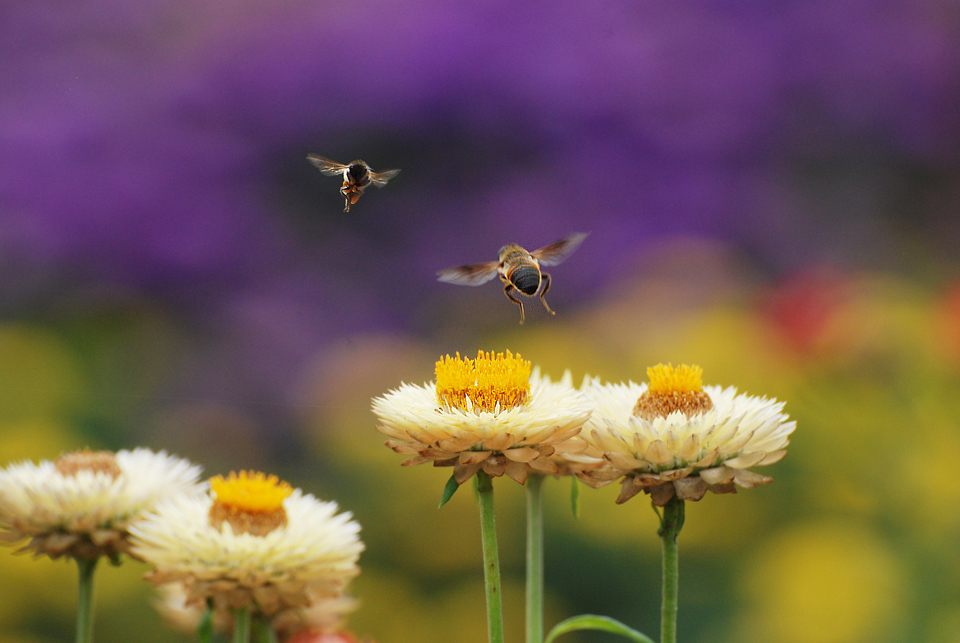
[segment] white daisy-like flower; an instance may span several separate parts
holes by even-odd
[[[699,500],[709,491],[716,493],[734,493],[735,485],[746,488],[770,482],[772,478],[749,471],[751,467],[773,464],[785,456],[789,437],[797,424],[782,413],[784,402],[737,393],[734,387],[701,386],[702,368],[686,366],[674,367],[661,365],[647,369],[651,384],[603,384],[596,378],[586,378],[580,390],[597,406],[582,435],[590,444],[587,454],[602,457],[606,463],[603,467],[582,472],[578,476],[591,486],[601,486],[622,477],[622,490],[616,502],[622,503],[642,491],[650,494],[655,504],[662,506],[675,497],[686,500]]]
[[[7,531],[0,533],[0,541],[10,545],[31,538],[22,550],[57,558],[61,556],[90,559],[105,555],[116,560],[120,553],[129,553],[128,527],[162,498],[179,493],[198,492],[201,488],[197,482],[201,469],[187,460],[137,447],[132,451],[122,450],[117,453],[85,450],[64,454],[54,462],[22,462],[0,470],[0,527]]]
[[[349,580],[358,574],[357,560],[364,547],[358,536],[360,528],[349,513],[339,513],[336,502],[322,502],[269,475],[242,472],[212,479],[210,494],[174,497],[162,502],[131,529],[134,553],[157,568],[147,578],[156,584],[182,582],[189,605],[202,605],[210,598],[217,609],[249,607],[270,617],[286,609],[308,607],[317,600],[338,597]]]
[[[587,444],[577,436],[592,410],[590,402],[573,388],[568,374],[557,384],[531,370],[530,363],[508,352],[495,355],[480,351],[476,360],[447,356],[436,363],[436,382],[421,386],[406,384],[373,400],[372,407],[379,420],[378,429],[391,438],[385,444],[398,453],[410,455],[402,464],[406,466],[430,462],[437,466],[453,466],[455,479],[460,485],[481,470],[492,477],[507,475],[523,485],[529,472],[552,475],[561,472],[558,457],[583,451]],[[601,460],[591,459],[591,463],[601,464]]]

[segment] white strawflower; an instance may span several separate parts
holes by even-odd
[[[455,480],[460,485],[481,470],[492,477],[507,475],[523,485],[528,473],[553,474],[562,471],[555,458],[584,451],[586,443],[577,436],[591,412],[591,404],[571,386],[568,374],[557,384],[531,370],[530,363],[508,352],[495,354],[480,352],[475,360],[447,356],[436,363],[436,382],[421,386],[406,384],[373,400],[372,407],[379,420],[378,429],[391,438],[385,444],[398,453],[413,456],[401,463],[405,466],[431,462],[436,466],[453,466]]]
[[[132,528],[134,553],[157,568],[147,578],[157,584],[182,582],[189,605],[201,605],[212,598],[217,609],[247,607],[271,617],[284,609],[308,607],[316,600],[338,597],[349,580],[358,574],[357,560],[364,547],[358,536],[360,527],[347,512],[338,514],[335,502],[323,502],[269,475],[245,472],[212,478],[210,494],[173,497],[161,503]]]
[[[0,470],[0,528],[7,530],[0,534],[0,540],[8,544],[14,544],[26,538],[31,539],[22,549],[56,558],[64,556],[94,560],[103,554],[116,560],[120,553],[129,553],[128,527],[162,498],[185,492],[199,493],[197,481],[201,468],[186,460],[138,447],[132,451],[122,450],[118,452],[84,450],[65,454],[55,461],[23,462]]]
[[[772,478],[749,471],[751,467],[772,464],[785,457],[788,438],[797,424],[782,413],[784,402],[737,393],[733,387],[701,386],[702,368],[686,366],[674,367],[661,365],[647,369],[651,384],[604,384],[595,378],[586,378],[580,389],[596,406],[582,434],[590,444],[587,454],[602,457],[606,463],[603,467],[578,473],[582,480],[594,486],[601,486],[622,477],[622,490],[616,502],[622,503],[642,491],[650,494],[655,504],[662,506],[675,496],[685,500],[699,500],[709,491],[716,493],[734,493],[735,485],[746,488],[770,482]]]

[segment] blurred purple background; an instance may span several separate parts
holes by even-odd
[[[526,337],[549,362],[551,324],[582,318],[600,341],[613,335],[610,304],[674,259],[663,249],[690,237],[726,249],[737,267],[730,283],[771,289],[756,306],[801,355],[825,349],[818,328],[857,289],[846,276],[863,272],[907,278],[938,297],[954,282],[960,257],[960,9],[953,0],[657,3],[628,1],[468,2],[361,0],[350,3],[151,0],[76,2],[40,0],[0,5],[0,312],[13,338],[2,380],[31,417],[53,413],[76,442],[119,448],[145,442],[203,460],[213,474],[223,467],[272,466],[332,480],[338,472],[316,473],[301,451],[310,417],[336,415],[336,384],[359,355],[361,388],[430,378],[431,363],[409,357],[407,346],[472,353],[491,339]],[[493,259],[505,242],[536,248],[574,231],[593,232],[578,253],[553,271],[552,320],[531,300],[527,327],[517,328],[517,311],[494,284],[473,290],[435,282],[437,269]],[[360,157],[377,169],[403,169],[383,190],[372,189],[345,215],[336,179],[321,176],[304,158],[310,151],[344,162]],[[640,307],[677,305],[685,295],[669,288]],[[33,400],[54,381],[67,392],[53,402]],[[51,367],[32,376],[34,338]],[[355,431],[375,446],[372,416]],[[598,362],[569,364],[579,376]],[[377,350],[391,363],[385,369],[374,365]],[[24,415],[0,412],[10,424]]]

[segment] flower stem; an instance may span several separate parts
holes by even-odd
[[[98,561],[98,558],[76,558],[79,571],[79,588],[76,639],[76,643],[93,643],[93,618],[94,588],[93,584],[95,568]]]
[[[482,544],[487,607],[488,635],[489,643],[504,643],[500,577],[492,482],[489,476],[484,471],[478,471],[477,476],[481,524]]]
[[[233,638],[233,643],[250,643],[251,619],[251,612],[249,607],[245,607],[235,611],[235,624]]]
[[[277,638],[270,619],[261,613],[254,624],[253,633],[253,640],[257,643],[277,643]]]
[[[526,643],[542,643],[544,634],[543,615],[543,590],[544,586],[543,569],[543,516],[542,487],[545,477],[541,475],[530,474],[526,482],[527,512],[526,591]]]
[[[678,557],[677,538],[684,523],[684,501],[674,497],[663,508],[663,514],[661,518],[661,526],[658,532],[661,538],[663,578],[662,585],[661,633],[661,643],[676,643],[676,637],[678,602]]]

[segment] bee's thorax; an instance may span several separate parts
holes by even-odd
[[[369,183],[369,173],[366,165],[361,162],[353,162],[348,168],[349,180],[358,184]]]

